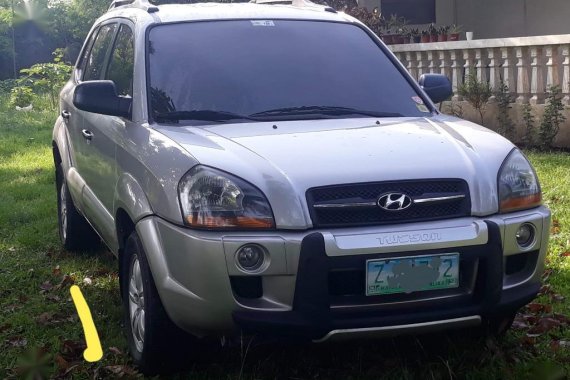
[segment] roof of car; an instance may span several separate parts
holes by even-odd
[[[356,20],[345,13],[325,10],[325,7],[306,1],[307,6],[301,6],[289,4],[273,4],[269,5],[250,3],[207,3],[185,4],[166,4],[157,6],[151,5],[149,9],[139,6],[146,3],[136,0],[133,4],[121,5],[110,9],[102,18],[118,17],[140,16],[141,10],[153,17],[155,22],[174,22],[208,20],[247,19],[300,19],[345,22],[352,22]]]

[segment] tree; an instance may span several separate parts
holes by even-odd
[[[559,86],[553,86],[548,89],[548,95],[546,101],[543,118],[539,130],[539,147],[544,150],[551,148],[554,141],[560,129],[560,126],[566,119],[563,113],[565,107],[562,101],[562,94]]]
[[[472,70],[466,79],[466,80],[459,88],[459,94],[477,110],[480,116],[481,124],[483,124],[484,115],[487,103],[492,94],[492,90],[487,82],[483,82],[478,80],[476,73]]]
[[[515,131],[514,124],[512,120],[509,115],[509,110],[511,107],[512,98],[510,94],[508,85],[503,81],[501,80],[499,85],[494,93],[498,106],[497,120],[499,124],[498,132],[505,137],[511,140],[515,138]]]

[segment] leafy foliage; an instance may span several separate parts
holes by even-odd
[[[497,132],[510,140],[513,140],[515,136],[515,131],[514,124],[512,120],[509,115],[509,110],[511,107],[512,98],[508,86],[505,82],[501,80],[500,84],[494,92],[495,97],[498,105],[498,109],[497,120],[499,124]]]
[[[492,90],[487,82],[483,82],[478,80],[476,73],[472,70],[458,90],[459,94],[475,108],[479,113],[482,125],[487,103],[492,94]]]
[[[24,107],[29,106],[32,102],[34,95],[33,91],[30,87],[24,86],[13,87],[10,93],[10,98],[9,105],[14,108],[17,107]]]
[[[545,150],[552,147],[552,145],[560,129],[560,126],[566,119],[563,113],[565,107],[562,102],[562,93],[559,86],[553,86],[548,89],[545,109],[539,132],[539,148]]]
[[[525,147],[533,147],[535,144],[536,135],[535,122],[535,118],[532,112],[532,106],[528,103],[523,104],[523,115],[524,127],[525,127],[523,136],[522,137],[522,142]]]
[[[13,88],[17,86],[17,81],[14,79],[5,79],[7,80],[0,81],[0,94],[9,94],[12,89]]]
[[[36,64],[29,68],[21,70],[21,73],[25,75],[18,80],[20,85],[32,87],[37,93],[44,93],[48,94],[53,108],[55,108],[57,104],[57,97],[60,90],[69,77],[72,70],[72,66],[62,61],[63,51],[59,49],[53,53],[55,57],[53,63],[42,63]]]

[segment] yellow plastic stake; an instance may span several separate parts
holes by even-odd
[[[96,328],[88,305],[80,289],[76,284],[70,287],[70,292],[81,322],[83,327],[85,337],[87,346],[83,354],[86,361],[91,362],[99,361],[103,357],[103,352],[99,337]]]

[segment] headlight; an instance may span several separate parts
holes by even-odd
[[[535,207],[541,204],[541,191],[537,176],[531,165],[526,158],[519,150],[515,149],[509,155],[501,167],[498,178],[499,208],[502,213]]]
[[[230,228],[263,229],[274,228],[275,224],[270,205],[261,191],[245,181],[218,170],[198,165],[190,170],[182,179],[179,186],[179,197],[185,224],[191,227],[204,228]]]

